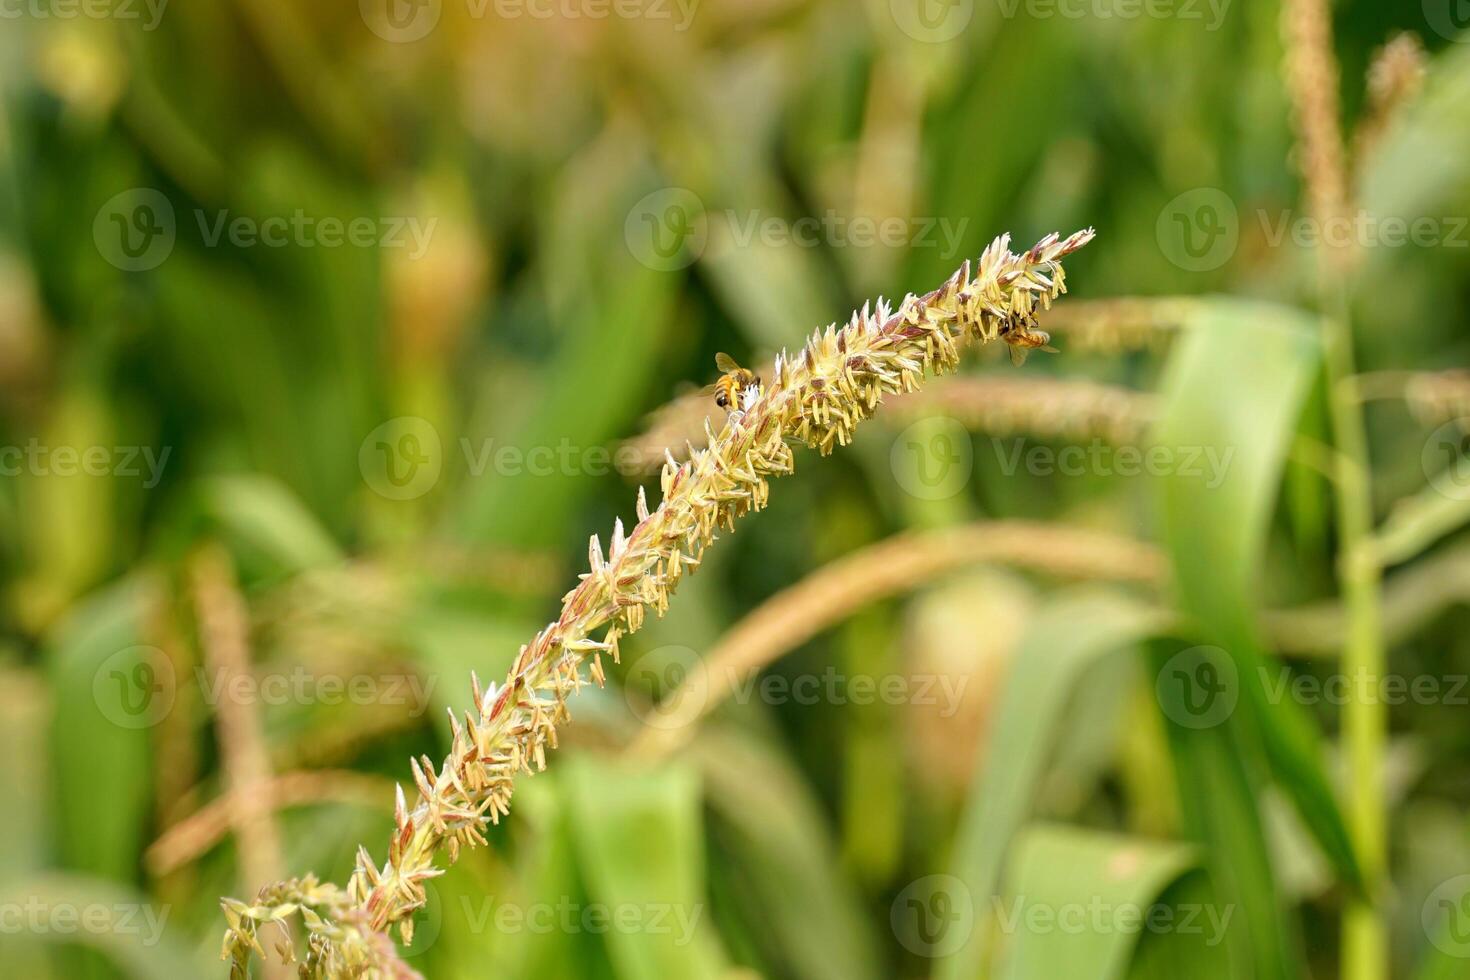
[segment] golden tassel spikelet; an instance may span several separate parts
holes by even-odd
[[[472,676],[472,703],[461,721],[451,713],[452,748],[441,766],[426,757],[411,761],[416,800],[410,809],[400,787],[386,862],[380,868],[363,849],[346,892],[305,879],[266,888],[253,907],[227,898],[223,904],[229,923],[223,950],[235,976],[245,977],[251,952],[262,955],[257,928],[300,914],[308,932],[304,977],[409,977],[385,933],[396,923],[405,942],[412,934],[412,914],[426,902],[425,881],[442,873],[434,862],[442,847],[452,863],[462,847],[483,844],[485,827],[507,814],[516,776],[545,769],[547,749],[556,747],[557,727],[569,719],[568,699],[584,682],[581,666],[600,684],[603,655],[617,661],[620,638],[639,629],[648,608],[662,614],[681,576],[696,569],[717,531],[767,503],[770,478],[793,471],[792,441],[826,454],[850,441],[856,426],[874,413],[885,395],[915,390],[928,375],[952,371],[965,344],[1003,339],[1011,330],[1026,330],[1066,287],[1060,260],[1092,240],[1090,228],[1064,239],[1052,234],[1020,254],[1010,252],[1008,235],[990,244],[972,270],[969,262],[932,293],[910,295],[893,311],[882,301],[855,314],[845,326],[818,331],[798,352],[779,355],[768,383],[735,414],[682,464],[669,460],[661,475],[662,503],[651,512],[640,488],[632,531],[617,522],[605,551],[596,535],[590,540],[589,569],[564,599],[561,615],[520,650],[503,685],[485,688]]]

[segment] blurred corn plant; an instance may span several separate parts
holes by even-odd
[[[1067,260],[1075,296],[1042,320],[1057,348],[1016,368],[995,357],[889,404],[843,453],[800,469],[622,650],[605,689],[583,687],[545,772],[517,787],[512,813],[427,889],[398,966],[428,976],[641,977],[1459,977],[1470,953],[1465,598],[1470,598],[1466,218],[1470,213],[1470,52],[1455,3],[812,3],[301,3],[284,0],[84,4],[29,0],[0,32],[0,558],[6,834],[0,836],[0,957],[23,977],[219,976],[220,896],[245,900],[289,875],[348,882],[362,843],[380,861],[409,757],[444,757],[472,675],[502,677],[581,567],[588,530],[609,527],[665,460],[701,443],[716,350],[757,368],[870,295],[928,290],[1005,228],[1027,243],[1053,228],[1098,226],[1100,241]],[[275,944],[305,936],[265,925],[254,969],[276,976]]]

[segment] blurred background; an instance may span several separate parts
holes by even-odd
[[[316,4],[279,0],[3,0],[0,10],[0,794],[0,974],[31,978],[219,976],[220,899],[306,872],[345,885],[359,843],[381,861],[410,756],[442,757],[471,675],[498,680],[585,568],[587,537],[631,520],[638,486],[658,502],[658,467],[702,440],[719,350],[755,369],[871,298],[927,292],[1004,231],[1019,250],[1049,232],[1097,226],[1098,240],[1066,262],[1071,294],[1043,324],[1060,350],[1014,366],[995,348],[880,413],[849,449],[799,465],[682,586],[668,614],[626,641],[604,689],[584,688],[547,771],[519,785],[510,818],[433,885],[403,962],[426,977],[796,977],[1470,977],[1470,619],[1469,463],[1470,39],[1463,4],[1228,0],[381,0]],[[680,703],[680,684],[704,671],[727,696]]]

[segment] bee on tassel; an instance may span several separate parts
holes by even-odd
[[[743,413],[748,392],[753,391],[755,396],[759,396],[762,386],[761,378],[752,371],[741,367],[728,355],[722,352],[716,355],[716,365],[723,373],[722,377],[712,385],[707,387],[706,391],[714,394],[716,404],[732,415]]]
[[[1001,333],[1001,339],[1007,343],[1012,364],[1019,367],[1024,363],[1031,350],[1038,350],[1058,354],[1058,349],[1050,345],[1050,335],[1037,327],[1035,317],[1029,315],[1014,318],[1006,330]]]

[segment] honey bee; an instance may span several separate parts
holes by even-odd
[[[741,367],[728,355],[722,352],[716,355],[716,365],[724,374],[717,382],[708,389],[714,393],[716,404],[728,412],[734,412],[742,409],[743,397],[744,392],[753,387],[759,389],[762,384],[760,377],[753,372]]]
[[[1001,338],[1007,343],[1012,363],[1017,366],[1023,365],[1030,351],[1039,349],[1046,352],[1057,353],[1057,349],[1049,344],[1050,338],[1048,333],[1037,328],[1033,316],[1016,320],[1008,330],[1001,334]]]

